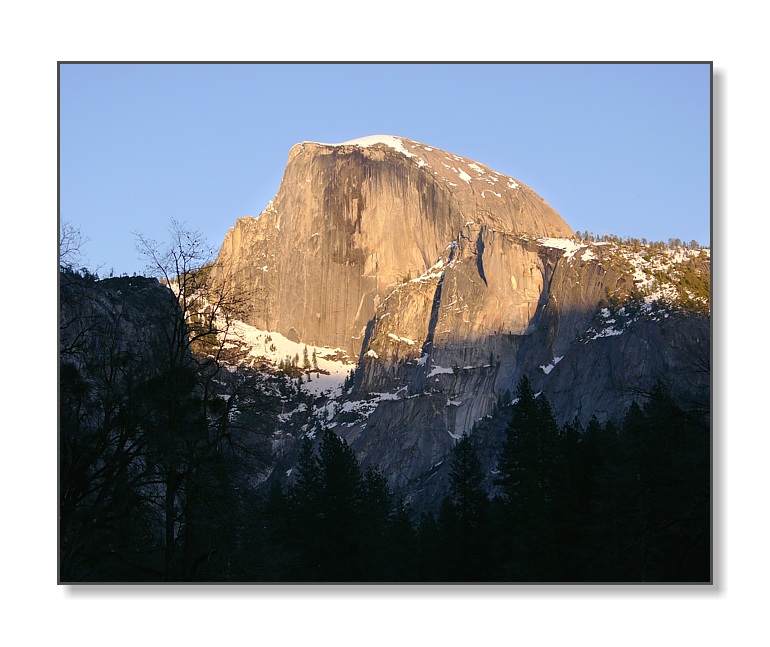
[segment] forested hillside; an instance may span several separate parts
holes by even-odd
[[[419,512],[392,492],[383,473],[373,465],[363,469],[347,442],[328,428],[319,427],[316,442],[303,438],[295,467],[281,478],[266,480],[272,460],[270,444],[286,394],[299,397],[289,376],[223,368],[208,355],[192,353],[190,331],[174,336],[186,313],[155,278],[129,277],[100,281],[74,272],[63,272],[60,383],[60,577],[62,581],[474,582],[706,582],[710,580],[710,443],[708,402],[676,403],[661,384],[632,405],[623,419],[559,425],[545,395],[535,395],[527,378],[521,380],[511,400],[501,403],[494,416],[507,422],[501,444],[480,427],[457,441],[446,464],[448,491],[437,511]],[[492,471],[482,467],[482,456],[494,464]]]

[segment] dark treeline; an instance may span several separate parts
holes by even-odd
[[[711,578],[710,531],[710,434],[707,411],[685,411],[658,385],[640,406],[632,405],[622,420],[599,423],[594,417],[584,429],[577,420],[559,428],[545,395],[535,397],[527,379],[521,380],[510,410],[510,420],[490,487],[479,457],[478,434],[464,436],[455,443],[450,463],[449,492],[436,515],[425,513],[416,518],[405,503],[393,496],[382,473],[372,467],[362,470],[350,446],[330,430],[324,430],[317,445],[305,437],[291,478],[267,489],[253,485],[254,450],[232,421],[227,402],[202,390],[200,377],[188,366],[171,366],[142,375],[133,356],[110,352],[113,376],[104,389],[101,357],[96,368],[64,360],[61,367],[60,472],[60,576],[62,581],[437,582],[708,582]],[[253,400],[255,425],[270,402]],[[229,399],[245,409],[248,401],[234,393]]]
[[[66,341],[60,349],[60,579],[63,581],[265,581],[265,582],[706,582],[710,580],[710,430],[707,405],[683,409],[660,385],[645,397],[643,406],[632,405],[623,419],[600,424],[594,417],[584,429],[577,421],[559,427],[545,395],[535,397],[526,378],[505,410],[511,413],[507,431],[491,481],[480,465],[477,433],[459,438],[450,459],[449,493],[436,513],[416,517],[391,493],[384,476],[372,466],[363,471],[350,447],[331,430],[324,431],[317,446],[305,439],[295,469],[286,483],[257,487],[254,474],[265,463],[261,440],[271,433],[278,397],[266,393],[252,376],[221,385],[228,373],[178,349],[188,336],[136,335],[127,304],[115,320],[96,312],[105,294],[118,289],[166,318],[174,303],[149,279],[109,279],[96,288],[87,278],[63,274],[62,299],[77,298],[81,310],[92,314],[65,321]],[[96,303],[91,310],[81,308],[89,299]]]
[[[661,385],[656,387],[643,407],[633,405],[622,421],[600,424],[594,417],[584,430],[577,421],[559,428],[545,396],[535,397],[526,378],[520,383],[495,477],[496,496],[488,496],[474,436],[463,436],[455,445],[451,462],[450,491],[437,516],[425,514],[415,521],[402,501],[394,501],[382,475],[370,468],[363,474],[349,446],[331,431],[325,431],[317,455],[305,440],[293,484],[285,488],[275,485],[265,501],[255,501],[241,576],[248,581],[552,582],[710,582],[710,437],[707,419],[680,409]]]
[[[60,274],[59,395],[59,579],[63,582],[247,581],[262,582],[707,582],[711,580],[710,528],[710,428],[708,403],[676,403],[660,384],[620,420],[558,425],[545,396],[535,397],[526,378],[519,383],[514,402],[504,405],[511,417],[491,480],[479,461],[478,433],[458,439],[451,457],[448,494],[437,513],[417,516],[389,490],[385,476],[371,466],[363,471],[349,445],[330,430],[322,431],[318,444],[305,439],[292,475],[286,482],[275,479],[270,490],[259,484],[271,463],[269,444],[283,397],[299,397],[283,378],[228,371],[225,365],[227,323],[214,315],[222,310],[236,312],[240,298],[196,268],[198,240],[178,228],[177,243],[166,257],[147,244],[148,255],[157,261],[161,281],[140,277],[116,277],[102,281],[63,262]],[[206,294],[208,309],[202,310],[198,295]],[[174,280],[177,294],[164,288]]]

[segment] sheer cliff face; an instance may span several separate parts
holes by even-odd
[[[707,251],[664,249],[623,244],[577,242],[564,220],[528,187],[481,164],[410,140],[379,136],[339,145],[305,143],[294,146],[277,196],[258,218],[240,218],[228,234],[219,254],[218,271],[231,272],[238,290],[251,294],[250,323],[308,344],[342,348],[358,360],[353,391],[325,408],[324,423],[346,438],[365,464],[380,466],[392,485],[408,495],[449,455],[454,441],[492,413],[504,395],[514,393],[519,379],[526,374],[535,390],[546,394],[560,423],[577,418],[585,425],[593,414],[601,420],[621,417],[632,400],[662,377],[678,396],[708,401],[709,353],[708,286],[703,297],[690,292],[708,281],[710,259]],[[699,311],[676,308],[677,292],[684,300],[701,299]]]
[[[282,333],[297,341],[343,348],[353,355],[360,353],[367,328],[377,308],[399,283],[426,273],[461,235],[476,236],[475,244],[486,245],[492,231],[534,236],[572,236],[572,230],[544,200],[523,184],[476,162],[406,139],[381,136],[339,145],[301,143],[292,148],[281,185],[274,200],[258,218],[240,218],[224,240],[218,261],[231,271],[239,287],[252,295],[250,323]],[[507,326],[509,305],[490,313],[483,325]],[[526,303],[532,295],[516,299],[514,319],[524,325]],[[524,295],[508,276],[505,291]],[[488,267],[486,280],[497,280],[496,267]]]
[[[364,460],[378,466],[390,476],[392,485],[417,498],[458,438],[492,414],[504,394],[514,394],[520,378],[527,375],[535,391],[545,393],[560,424],[578,418],[584,426],[594,414],[600,420],[621,419],[632,402],[650,392],[657,379],[662,379],[681,402],[709,402],[709,318],[682,310],[645,289],[652,263],[644,267],[646,251],[628,255],[636,265],[625,265],[623,247],[552,241],[564,247],[552,247],[542,241],[488,229],[468,227],[441,260],[422,276],[396,287],[377,309],[359,362],[353,398],[364,398],[371,394],[387,394],[370,417],[337,428]],[[695,251],[686,262],[695,264]]]

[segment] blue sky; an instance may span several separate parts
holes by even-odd
[[[573,229],[660,240],[673,237],[710,245],[710,67],[705,64],[458,64],[344,64],[138,65],[62,64],[60,68],[60,219],[78,227],[87,239],[83,259],[102,274],[143,272],[144,266],[135,249],[134,230],[163,242],[172,218],[202,232],[215,249],[238,217],[259,214],[277,191],[291,145],[301,141],[340,142],[372,134],[404,136],[482,162],[531,186],[563,216]]]

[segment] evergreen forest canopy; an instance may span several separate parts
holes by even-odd
[[[509,420],[491,488],[480,463],[477,434],[457,439],[450,461],[449,492],[437,513],[416,513],[389,489],[385,476],[375,467],[362,468],[348,444],[327,427],[316,444],[305,438],[292,474],[262,482],[270,460],[270,437],[281,411],[281,395],[304,396],[284,380],[227,370],[218,312],[237,312],[240,300],[224,286],[205,285],[204,259],[179,231],[174,249],[185,254],[164,255],[149,241],[142,241],[160,276],[179,285],[175,298],[153,278],[119,277],[104,279],[63,262],[60,273],[59,459],[60,489],[60,582],[709,582],[711,578],[711,474],[709,401],[676,402],[661,382],[620,418],[601,423],[594,417],[585,428],[576,420],[560,427],[544,394],[535,395],[526,377],[519,382],[514,398],[500,409]],[[197,299],[205,289],[209,311],[201,313]]]
[[[394,498],[383,475],[373,467],[363,471],[347,443],[327,428],[316,454],[309,439],[304,439],[293,481],[287,486],[276,480],[268,491],[250,486],[249,467],[254,468],[254,451],[223,422],[223,413],[195,389],[195,377],[183,372],[163,373],[138,389],[135,402],[119,402],[109,435],[84,430],[74,418],[86,403],[88,386],[71,364],[62,365],[62,581],[453,582],[710,582],[710,438],[708,421],[702,412],[680,408],[659,385],[643,407],[632,405],[624,419],[601,424],[594,418],[585,430],[576,422],[558,427],[545,396],[535,397],[525,377],[519,385],[496,474],[497,496],[488,496],[473,435],[458,439],[451,458],[450,491],[437,515],[425,513],[416,519],[404,501]],[[87,475],[81,469],[86,458],[102,456]],[[163,495],[174,488],[173,506]],[[164,517],[174,521],[164,534]],[[257,404],[269,413],[268,399]]]
[[[254,581],[392,582],[710,582],[710,450],[708,422],[700,413],[681,409],[659,384],[643,407],[632,405],[624,419],[601,424],[594,418],[585,430],[576,421],[559,428],[545,396],[535,397],[525,377],[518,387],[496,475],[500,493],[491,498],[483,486],[484,477],[473,436],[465,435],[456,442],[451,459],[450,491],[437,515],[425,513],[415,520],[402,500],[394,500],[381,473],[370,467],[363,474],[346,442],[326,429],[317,456],[305,439],[294,483],[288,486],[275,485],[265,499],[252,500],[251,525],[241,574]]]

